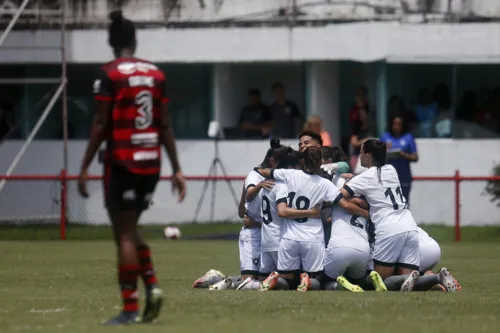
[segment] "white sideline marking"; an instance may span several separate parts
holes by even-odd
[[[40,313],[44,314],[47,313],[58,313],[67,311],[67,309],[63,308],[56,308],[52,309],[32,309],[26,312],[31,313]]]

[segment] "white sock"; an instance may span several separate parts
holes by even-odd
[[[245,285],[243,289],[246,290],[259,290],[261,283],[261,282],[257,280],[254,280]]]

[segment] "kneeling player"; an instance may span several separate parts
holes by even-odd
[[[113,12],[111,16],[112,22],[109,29],[109,42],[116,57],[115,60],[101,67],[100,75],[93,85],[98,105],[85,155],[82,162],[78,185],[80,194],[84,197],[88,197],[86,182],[88,178],[87,171],[102,142],[107,139],[104,181],[105,204],[113,226],[114,236],[118,249],[118,258],[119,282],[123,304],[122,312],[115,318],[106,323],[109,325],[131,324],[142,320],[139,316],[137,279],[141,275],[146,286],[146,304],[142,321],[150,322],[157,318],[162,304],[162,290],[158,288],[158,284],[153,267],[149,247],[138,233],[137,225],[142,212],[148,208],[159,178],[161,163],[161,153],[160,144],[164,145],[169,156],[174,174],[172,180],[173,188],[179,190],[179,201],[183,201],[185,194],[185,185],[177,158],[174,135],[168,123],[168,111],[166,107],[165,84],[165,77],[162,71],[149,61],[141,60],[133,57],[136,47],[135,28],[132,22],[123,18],[121,12]]]

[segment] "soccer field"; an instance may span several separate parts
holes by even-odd
[[[500,285],[497,280],[500,275],[500,243],[464,242],[460,244],[446,243],[442,245],[443,255],[442,264],[449,267],[462,284],[464,292],[453,294],[434,292],[405,294],[394,292],[381,293],[315,292],[251,292],[192,290],[191,283],[210,268],[216,268],[227,274],[235,274],[239,270],[237,241],[156,241],[152,243],[155,262],[162,286],[167,296],[164,310],[157,323],[124,329],[136,332],[251,332],[268,331],[351,332],[495,332],[500,326]],[[118,313],[120,304],[116,279],[115,249],[112,241],[67,241],[35,242],[0,242],[0,282],[0,332],[105,332],[117,329],[100,326],[100,322]]]

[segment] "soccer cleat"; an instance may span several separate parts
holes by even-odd
[[[457,292],[461,292],[462,290],[462,288],[459,282],[459,281],[454,278],[454,281],[457,287]]]
[[[372,281],[375,291],[387,291],[387,288],[384,283],[383,280],[379,274],[375,271],[371,271],[370,273],[370,277]]]
[[[431,270],[429,270],[425,272],[424,275],[424,276],[428,276],[435,275],[435,273]]]
[[[138,313],[139,312],[127,312],[123,311],[116,317],[104,323],[104,325],[109,326],[130,325],[135,324],[139,324],[141,321],[141,319]]]
[[[403,283],[400,289],[401,292],[409,292],[413,291],[414,285],[420,276],[420,274],[418,271],[414,270],[408,276]]]
[[[146,323],[150,323],[154,321],[159,315],[163,302],[163,291],[157,287],[153,287],[147,294],[145,307],[143,314],[142,322]]]
[[[260,291],[264,292],[269,291],[274,289],[277,283],[279,277],[279,273],[275,272],[273,272],[263,281],[259,290]]]
[[[192,288],[208,288],[211,284],[211,280],[216,277],[224,278],[224,274],[223,274],[219,271],[211,269],[201,277],[199,278],[193,283]]]
[[[223,280],[217,283],[210,286],[209,289],[210,291],[219,290],[224,290],[231,289],[232,283],[231,279],[229,277],[225,277]]]
[[[236,289],[237,291],[242,290],[250,283],[254,281],[253,280],[251,277],[247,277]]]
[[[297,291],[304,292],[308,291],[309,290],[311,286],[310,279],[309,275],[306,273],[302,273],[300,276],[300,283],[298,287],[297,286]]]
[[[445,288],[447,292],[457,292],[461,290],[461,287],[457,280],[452,276],[448,269],[443,267],[438,273],[438,278],[440,282]]]
[[[432,291],[446,292],[446,288],[442,285],[440,284],[438,284],[434,286],[429,290]],[[424,273],[424,276],[431,276],[436,274],[433,271],[429,270]]]
[[[343,276],[339,276],[336,280],[338,284],[339,285],[344,289],[351,292],[364,292],[364,291],[360,286],[352,284],[344,277]]]

